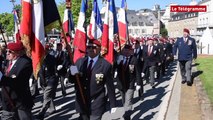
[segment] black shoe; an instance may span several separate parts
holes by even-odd
[[[144,99],[143,95],[142,97],[141,95],[140,100],[143,101]]]
[[[155,84],[150,84],[152,88],[155,88]]]
[[[187,86],[192,86],[192,82],[188,81],[187,82]]]
[[[180,82],[183,84],[184,84],[187,82],[185,81]]]
[[[131,120],[130,116],[126,115],[123,116],[124,120]]]
[[[35,116],[35,120],[43,120],[44,119],[44,115],[38,114],[39,115]]]

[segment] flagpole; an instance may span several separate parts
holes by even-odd
[[[61,20],[62,19],[59,19],[59,23],[62,30],[62,33],[64,37],[66,48],[68,52],[70,58],[71,64],[74,64],[73,59],[72,53],[71,50],[71,46],[68,44],[64,29],[63,29],[62,25],[63,27]],[[84,96],[82,87],[80,82],[79,75],[77,74],[74,76],[76,77],[77,85],[79,89],[80,95],[82,99],[84,105],[86,105],[85,96]],[[71,6],[68,2],[72,3],[71,2],[70,0],[66,0],[66,7],[68,8],[72,7]]]

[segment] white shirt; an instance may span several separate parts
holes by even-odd
[[[92,69],[93,67],[97,61],[99,57],[99,55],[97,55],[97,56],[93,58],[89,57],[88,58],[88,62],[87,66],[88,68],[91,58],[93,60]]]

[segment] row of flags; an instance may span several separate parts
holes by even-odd
[[[92,13],[91,14],[90,24],[88,28],[89,33],[86,33],[85,23],[86,17],[87,4],[87,0],[82,0],[81,5],[79,16],[74,38],[73,44],[75,48],[74,53],[74,57],[73,59],[74,63],[80,58],[86,54],[86,48],[87,36],[92,39],[96,39],[101,40],[102,48],[101,53],[106,60],[112,64],[114,60],[114,46],[115,34],[117,34],[120,40],[120,46],[124,45],[128,39],[128,33],[126,11],[126,6],[127,8],[126,0],[122,0],[121,7],[118,13],[118,20],[117,18],[117,14],[115,5],[114,0],[107,0],[106,6],[105,17],[102,23],[100,12],[98,6],[97,0],[94,0]],[[19,26],[18,17],[16,18],[17,13],[14,11],[14,19],[17,24],[17,28],[14,34],[17,34],[20,30],[20,34],[22,42],[27,50],[28,54],[30,54],[33,60],[33,71],[36,78],[37,74],[40,69],[42,62],[44,58],[45,48],[45,33],[51,29],[53,23],[61,19],[60,17],[54,0],[42,0],[38,1],[26,0],[22,0],[22,20]],[[71,35],[70,31],[74,30],[74,26],[72,13],[70,9],[65,9],[64,13],[63,28],[65,32]],[[66,36],[69,43],[71,40],[71,36]],[[19,38],[16,38],[16,42],[21,40]]]

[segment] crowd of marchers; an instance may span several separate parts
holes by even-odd
[[[75,64],[72,63],[65,45],[61,42],[53,43],[56,41],[46,43],[45,48],[45,54],[36,78],[33,73],[32,59],[26,55],[25,49],[21,41],[7,44],[0,47],[0,78],[1,94],[0,98],[1,114],[1,120],[21,120],[42,119],[56,112],[54,101],[58,84],[61,84],[61,92],[65,98],[67,94],[66,89],[68,83],[74,84],[75,94],[75,109],[78,114],[79,112],[79,120],[101,120],[103,115],[106,111],[106,105],[109,105],[110,113],[115,113],[117,108],[117,101],[115,95],[115,89],[118,89],[122,100],[123,109],[125,111],[122,117],[126,120],[131,120],[133,100],[134,92],[139,92],[139,100],[143,101],[144,97],[144,85],[149,84],[151,89],[155,89],[157,80],[167,75],[166,73],[171,62],[173,62],[177,54],[181,72],[182,80],[182,84],[187,83],[188,87],[192,84],[191,75],[191,68],[192,60],[197,58],[196,41],[190,37],[190,33],[188,29],[183,29],[183,37],[177,38],[176,39],[163,37],[129,38],[131,39],[120,47],[118,42],[115,38],[114,51],[114,63],[110,64],[104,57],[100,55],[101,49],[101,41],[94,39],[88,39],[86,45],[86,55],[83,57],[77,60]],[[34,105],[33,99],[36,99],[36,96],[40,94],[38,86],[41,86],[43,97],[42,106],[39,112],[36,116],[33,116],[31,112]],[[110,104],[106,104],[108,99]],[[63,41],[63,36],[60,40]]]

